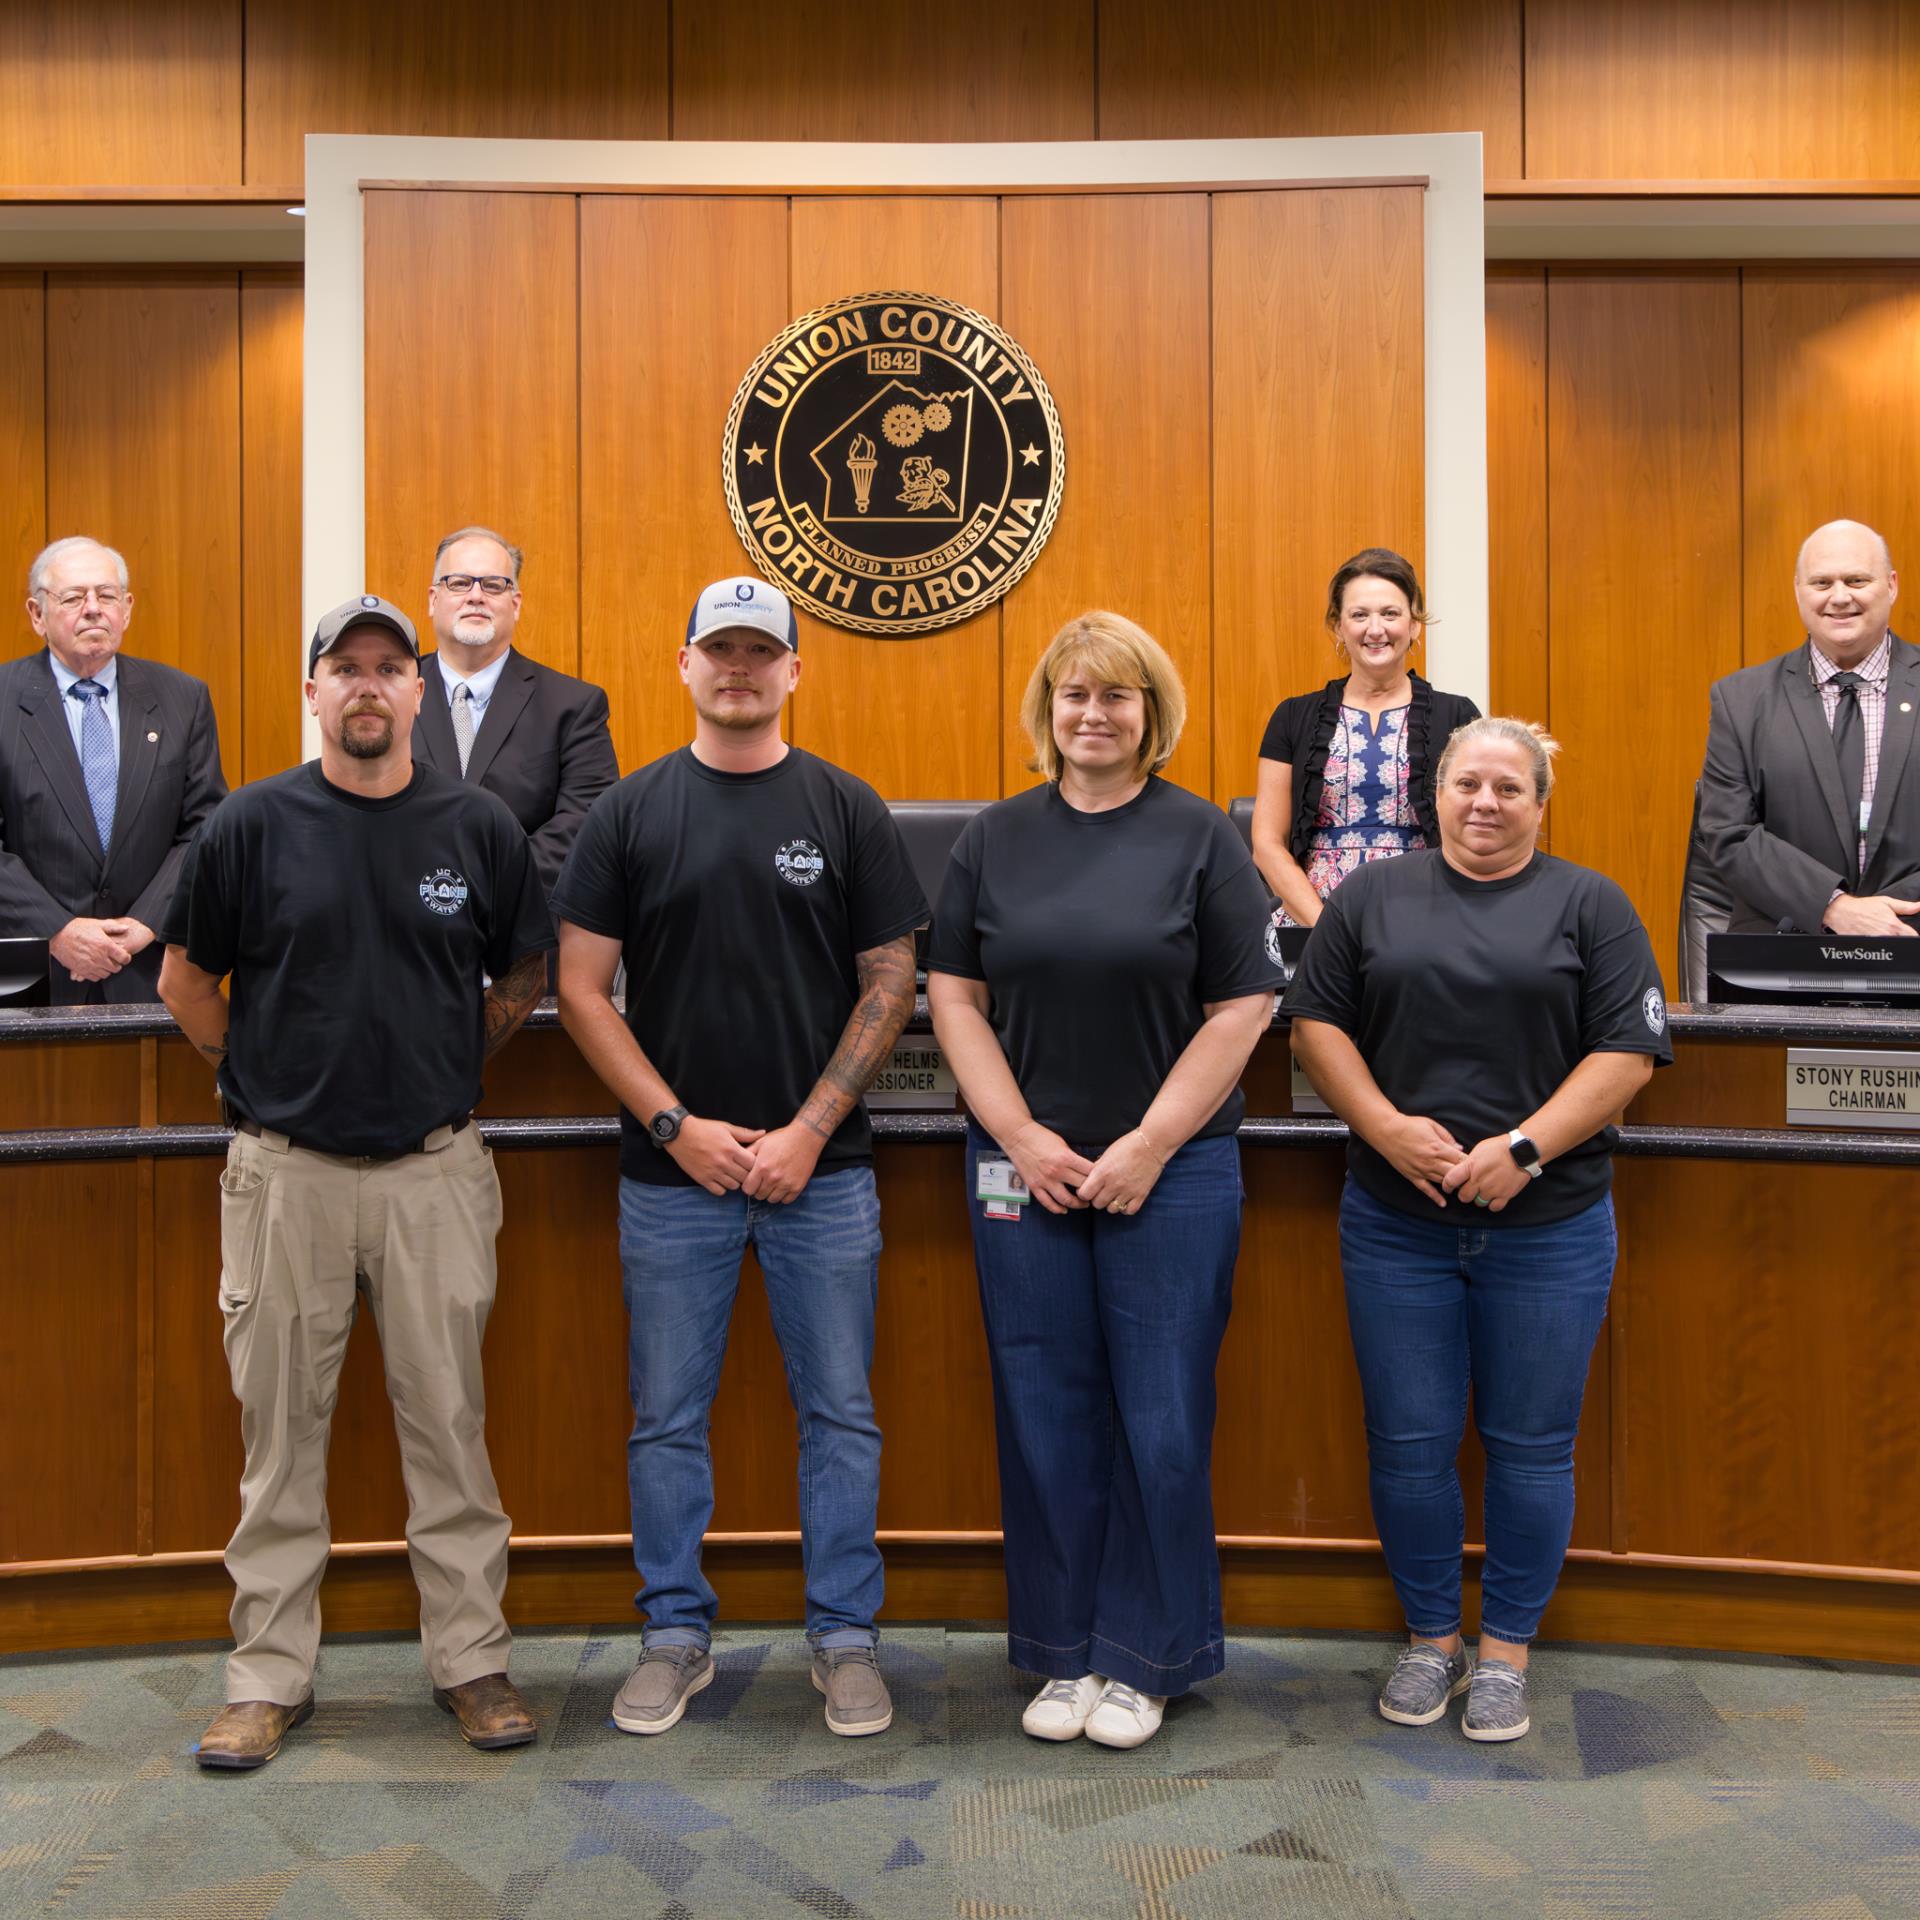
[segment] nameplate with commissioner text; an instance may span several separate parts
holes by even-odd
[[[1920,1052],[1794,1049],[1788,1050],[1786,1118],[1789,1126],[1920,1131]]]
[[[953,1111],[957,1103],[957,1084],[932,1036],[902,1035],[864,1097],[869,1110],[916,1111]]]

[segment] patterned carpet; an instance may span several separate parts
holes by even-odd
[[[1027,1741],[1016,1722],[1030,1686],[1007,1669],[996,1633],[901,1629],[882,1644],[897,1713],[889,1734],[853,1742],[826,1733],[800,1637],[785,1629],[732,1631],[716,1644],[718,1677],[669,1736],[626,1738],[605,1717],[636,1646],[627,1630],[523,1637],[514,1669],[543,1723],[539,1745],[496,1756],[469,1752],[427,1694],[415,1641],[348,1637],[324,1651],[317,1716],[261,1774],[203,1776],[188,1751],[221,1699],[219,1652],[195,1647],[0,1660],[0,1913],[162,1920],[587,1920],[752,1920],[771,1915],[850,1920],[1219,1920],[1240,1916],[1398,1920],[1903,1920],[1920,1915],[1920,1673],[1842,1663],[1548,1647],[1536,1663],[1533,1736],[1511,1747],[1473,1746],[1450,1720],[1420,1731],[1387,1726],[1369,1708],[1391,1648],[1377,1637],[1244,1638],[1234,1641],[1227,1673],[1172,1709],[1160,1738],[1133,1754]]]

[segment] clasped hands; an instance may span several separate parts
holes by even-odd
[[[1143,1130],[1137,1128],[1115,1140],[1094,1162],[1075,1152],[1059,1134],[1031,1120],[1002,1144],[1034,1198],[1047,1210],[1056,1214],[1087,1207],[1118,1214],[1136,1213],[1157,1182],[1166,1160]]]
[[[75,916],[48,941],[51,954],[76,981],[95,982],[110,978],[155,941],[155,933],[142,922],[128,917],[105,919]]]
[[[797,1198],[811,1179],[826,1140],[798,1119],[774,1130],[746,1128],[724,1121],[688,1116],[666,1151],[696,1183],[717,1196],[739,1188],[749,1198],[787,1204]]]
[[[1449,1195],[1497,1213],[1530,1184],[1532,1176],[1514,1160],[1506,1134],[1493,1135],[1465,1150],[1444,1126],[1428,1117],[1398,1114],[1379,1149],[1396,1170],[1437,1206],[1445,1207]]]

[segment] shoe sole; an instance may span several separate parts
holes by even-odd
[[[710,1663],[705,1671],[689,1684],[679,1699],[670,1715],[657,1720],[649,1721],[622,1719],[616,1707],[611,1716],[616,1727],[623,1732],[639,1735],[656,1735],[670,1730],[680,1722],[692,1697],[710,1685],[717,1671]]]
[[[465,1743],[476,1750],[489,1751],[506,1749],[533,1743],[537,1737],[537,1727],[530,1726],[523,1731],[514,1731],[476,1737],[462,1723],[459,1730]],[[436,1687],[433,1691],[434,1702],[458,1719],[457,1709],[445,1690]]]
[[[1044,1741],[1059,1743],[1081,1737],[1085,1732],[1085,1723],[1058,1729],[1042,1729],[1028,1725],[1023,1717],[1022,1730],[1030,1737]]]
[[[1477,1729],[1467,1724],[1463,1718],[1462,1731],[1467,1739],[1482,1743],[1494,1743],[1511,1741],[1524,1736],[1530,1731],[1530,1716],[1513,1728]]]
[[[1376,1703],[1381,1717],[1395,1724],[1418,1727],[1432,1724],[1444,1716],[1453,1700],[1469,1689],[1471,1682],[1471,1670],[1451,1687],[1443,1700],[1433,1709],[1423,1714],[1414,1714],[1390,1708],[1382,1697]]]
[[[1133,1750],[1145,1744],[1161,1730],[1157,1727],[1147,1733],[1119,1738],[1104,1737],[1089,1724],[1085,1731],[1085,1736],[1089,1742],[1113,1750]]]
[[[855,1725],[843,1725],[836,1722],[830,1706],[826,1709],[825,1720],[830,1731],[844,1737],[859,1737],[884,1732],[890,1727],[893,1715],[891,1705],[883,1719]],[[815,1690],[826,1697],[827,1687],[816,1672],[811,1676]]]
[[[314,1711],[314,1700],[310,1696],[296,1712],[272,1747],[260,1755],[203,1754],[196,1747],[195,1758],[200,1767],[211,1770],[253,1770],[265,1765],[277,1755],[286,1735],[311,1719]]]

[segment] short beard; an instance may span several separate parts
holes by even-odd
[[[478,648],[492,645],[497,637],[497,623],[489,617],[485,623],[484,631],[464,630],[457,621],[452,630],[452,638],[458,644]]]
[[[392,723],[389,719],[378,736],[355,736],[344,722],[340,746],[348,756],[368,760],[378,759],[389,753],[393,746],[394,734]]]

